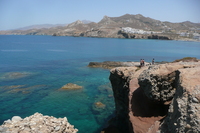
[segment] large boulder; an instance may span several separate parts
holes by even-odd
[[[15,122],[21,121],[23,119],[19,116],[14,116],[13,118],[12,116],[12,121]]]

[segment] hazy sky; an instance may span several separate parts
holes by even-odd
[[[150,17],[159,20],[163,21],[178,22],[189,21],[197,23],[200,23],[200,0],[0,0],[0,30],[13,29],[32,25],[39,24],[64,24],[71,23],[77,20],[88,20],[98,22],[102,19],[104,15],[111,17],[116,17],[121,16],[125,14],[141,14],[146,17]]]

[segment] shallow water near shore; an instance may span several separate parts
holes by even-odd
[[[109,70],[98,68],[90,68],[86,66],[93,61],[97,62],[108,61],[138,61],[141,59],[145,59],[149,63],[154,57],[156,61],[171,61],[185,57],[195,57],[200,58],[200,42],[165,41],[155,40],[120,39],[104,38],[65,37],[41,36],[4,36],[0,36],[0,84],[0,124],[16,115],[24,118],[38,112],[43,114],[58,117],[67,117],[70,123],[78,129],[80,133],[85,132],[94,133],[99,132],[102,127],[110,116],[114,114],[114,100],[111,87],[109,80]],[[84,87],[83,89],[73,90],[60,90],[61,87],[68,83],[73,83]],[[96,101],[105,104],[105,108],[97,108],[95,105]]]

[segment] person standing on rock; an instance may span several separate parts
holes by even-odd
[[[142,61],[142,66],[146,65],[145,64],[144,58]]]
[[[141,68],[143,64],[143,60],[141,58],[140,62],[140,66]]]
[[[152,64],[153,66],[154,64],[154,59],[153,57]]]

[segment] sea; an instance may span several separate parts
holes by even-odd
[[[14,116],[19,116],[23,118],[32,115],[37,112],[47,115],[59,118],[67,117],[68,121],[78,129],[80,133],[88,132],[89,133],[99,133],[106,124],[108,120],[114,116],[115,112],[115,104],[111,85],[109,80],[110,70],[101,68],[91,68],[87,66],[91,62],[116,61],[131,61],[138,62],[142,59],[149,63],[154,58],[156,62],[166,61],[170,62],[185,57],[195,57],[200,59],[200,42],[179,41],[171,40],[159,40],[137,39],[96,38],[81,37],[51,36],[12,35],[0,35],[0,124]],[[61,89],[64,85],[69,83],[76,84],[83,87],[82,89],[70,90],[65,90]],[[97,107],[98,103],[101,103],[102,107]]]

